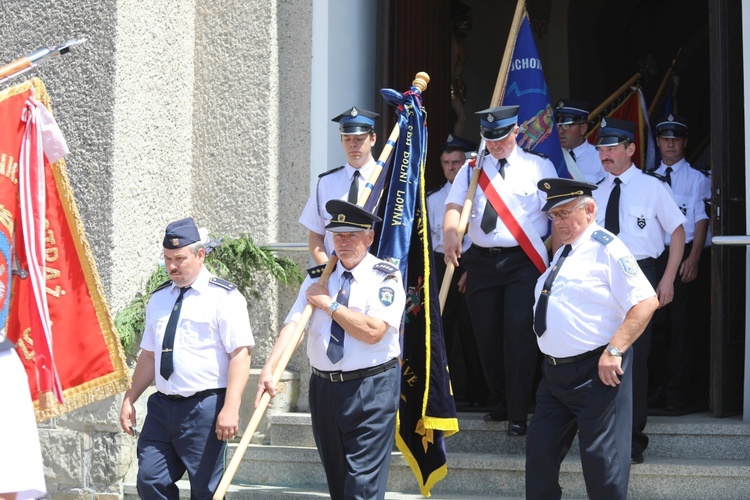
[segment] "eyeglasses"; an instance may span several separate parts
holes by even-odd
[[[558,130],[566,131],[570,130],[570,128],[574,126],[578,126],[582,125],[581,123],[577,123],[563,124],[558,123],[557,126]]]
[[[548,219],[552,221],[558,220],[562,220],[566,219],[571,216],[573,212],[585,206],[585,201],[581,202],[571,209],[569,210],[562,209],[555,212],[550,211],[547,214]]]

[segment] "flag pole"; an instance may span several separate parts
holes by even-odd
[[[70,40],[60,45],[40,48],[28,55],[17,59],[0,67],[0,85],[7,80],[20,75],[56,56],[60,56],[68,53],[72,46],[85,42],[86,38]]]
[[[219,500],[223,499],[265,411],[272,397],[266,390],[262,395],[232,458],[213,497],[214,500]],[[272,374],[274,387],[278,384],[288,363],[301,340],[302,336],[313,311],[313,306],[307,303],[300,318]],[[377,165],[368,179],[367,186],[358,199],[358,206],[364,206],[372,192],[372,188],[375,184],[389,158],[400,135],[400,127],[397,121],[377,161]],[[318,283],[325,286],[336,265],[338,259],[333,254],[329,259]],[[430,79],[429,75],[424,72],[418,72],[411,86],[418,88],[421,93],[425,91]]]
[[[676,63],[682,49],[679,49],[677,56],[673,60],[670,66],[667,70],[659,86],[650,106],[648,110],[648,116],[651,117],[660,101],[665,91],[671,77],[673,76]]]
[[[504,95],[508,72],[517,37],[525,11],[525,0],[518,0],[500,68],[489,107],[500,105]],[[457,238],[460,243],[463,239],[472,207],[481,168],[481,160],[484,154],[485,141],[483,138],[477,153],[477,163],[473,169],[467,194],[461,212],[457,229]],[[439,299],[441,314],[444,308],[455,268],[452,262],[448,262],[439,293]]]

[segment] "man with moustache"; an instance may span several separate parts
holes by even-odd
[[[601,124],[597,137],[597,149],[607,176],[594,194],[598,206],[606,208],[598,213],[596,222],[619,237],[637,260],[640,267],[656,291],[660,309],[670,303],[674,295],[674,283],[682,257],[685,239],[684,223],[686,219],[674,201],[671,190],[665,182],[641,171],[632,162],[631,158],[635,151],[635,139],[636,127],[634,123],[607,117]],[[648,445],[648,438],[644,432],[647,420],[648,380],[647,364],[651,343],[651,329],[649,325],[634,345],[633,384],[633,428],[632,463],[642,463],[644,451]],[[669,257],[663,274],[659,280],[655,263],[665,249],[664,242],[668,235],[671,241]]]
[[[561,146],[569,153],[588,182],[596,184],[602,181],[606,175],[595,147],[585,139],[589,129],[588,116],[592,107],[587,102],[564,99],[558,102],[554,114]]]
[[[211,499],[223,474],[227,440],[237,435],[242,394],[249,376],[250,352],[254,342],[250,327],[246,301],[235,285],[212,275],[203,265],[205,250],[193,218],[185,218],[167,225],[163,242],[164,265],[170,279],[154,291],[148,303],[140,354],[133,374],[131,387],[124,395],[120,416],[121,427],[128,434],[135,435],[136,419],[135,402],[155,379],[157,392],[148,398],[148,411],[138,441],[138,462],[137,490],[140,497],[150,499],[178,499],[179,490],[175,483],[188,471],[193,499]]]
[[[474,199],[467,232],[473,243],[466,253],[467,299],[487,385],[492,394],[498,398],[498,406],[484,417],[489,421],[508,420],[507,435],[525,436],[527,428],[527,414],[532,404],[538,360],[538,351],[532,327],[533,317],[533,287],[547,261],[547,251],[541,240],[548,232],[547,220],[542,209],[546,196],[535,187],[539,179],[556,176],[555,168],[549,160],[537,154],[528,152],[517,146],[519,106],[500,106],[479,112],[481,133],[489,153],[483,159],[480,183],[485,175],[488,194],[478,185]],[[458,266],[462,251],[457,231],[461,210],[467,196],[470,165],[466,164],[459,172],[446,201],[446,213],[444,219],[444,246],[446,261]],[[511,206],[510,215],[499,208],[504,216],[498,217],[498,211],[487,199],[499,195],[507,206]]]
[[[338,123],[342,146],[348,163],[320,174],[315,192],[312,192],[298,221],[308,229],[308,245],[310,254],[316,265],[325,263],[333,250],[333,239],[326,231],[325,226],[331,219],[330,215],[325,209],[326,202],[333,199],[341,199],[356,204],[359,196],[363,191],[376,163],[372,155],[372,149],[376,142],[377,137],[374,131],[375,121],[380,115],[358,107],[352,107],[331,120]]]
[[[536,410],[529,425],[526,447],[526,498],[544,500],[561,497],[562,490],[559,484],[560,466],[577,433],[579,437],[581,461],[588,497],[594,499],[627,499],[631,451],[632,362],[639,353],[630,349],[649,321],[658,305],[654,290],[624,243],[596,223],[597,204],[591,196],[597,185],[566,179],[550,178],[539,181],[539,189],[547,193],[547,202],[544,207],[563,245],[555,254],[551,266],[537,281],[535,292],[534,328],[544,360],[542,364],[543,377],[538,389]]]

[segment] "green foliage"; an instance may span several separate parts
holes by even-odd
[[[295,262],[288,258],[275,256],[267,247],[256,246],[248,235],[243,235],[237,238],[223,238],[220,245],[214,248],[206,256],[204,264],[212,273],[235,284],[250,304],[261,297],[257,281],[266,274],[285,285],[297,285],[302,282],[303,274]],[[115,323],[122,344],[127,354],[134,354],[139,344],[145,325],[145,311],[151,292],[168,279],[164,266],[159,265],[148,279],[143,292],[139,292],[132,302],[116,314]]]

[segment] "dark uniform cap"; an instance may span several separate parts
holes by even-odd
[[[603,118],[597,136],[597,141],[596,146],[613,146],[627,141],[631,142],[635,142],[636,124],[628,121],[611,118]]]
[[[369,133],[374,129],[375,121],[379,116],[379,114],[363,109],[353,107],[332,119],[333,122],[338,122],[339,126],[340,134],[345,135],[355,135]]]
[[[517,124],[519,106],[514,105],[512,106],[500,106],[486,109],[475,113],[480,116],[480,135],[487,140],[491,141],[495,141],[503,139],[509,135]]]
[[[670,115],[660,118],[657,122],[656,127],[656,137],[688,137],[688,122],[686,118],[677,115],[669,114]]]
[[[342,200],[335,199],[327,202],[325,206],[327,211],[331,214],[331,221],[324,227],[331,232],[356,232],[365,230],[371,228],[375,222],[381,222],[380,218],[355,204]]]
[[[582,196],[591,196],[593,190],[597,189],[597,185],[572,179],[560,178],[544,178],[539,181],[537,185],[539,189],[547,194],[547,201],[542,210],[548,211],[557,206],[565,203]]]
[[[196,242],[201,241],[198,229],[192,217],[188,217],[168,224],[163,242],[163,247],[167,249],[178,249]]]
[[[460,137],[449,134],[445,143],[443,144],[442,149],[443,151],[449,148],[460,150],[466,152],[476,151],[478,147],[476,143]]]
[[[591,106],[588,102],[568,100],[563,99],[559,101],[554,111],[555,120],[557,124],[565,124],[584,123],[588,122],[588,116],[590,112]]]

